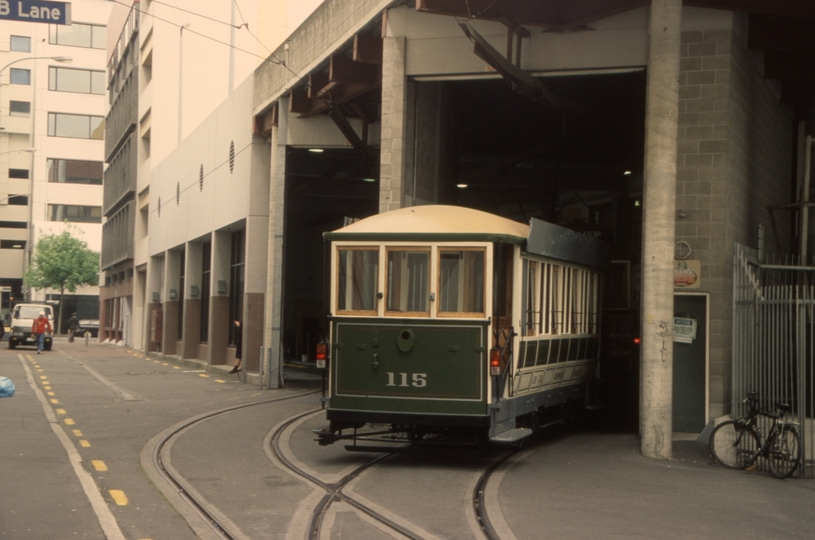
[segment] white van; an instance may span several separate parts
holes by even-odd
[[[47,304],[21,304],[16,305],[12,310],[11,329],[11,334],[9,338],[9,349],[14,349],[19,345],[27,345],[36,347],[37,343],[32,334],[32,326],[34,321],[38,316],[40,312],[45,312],[53,330],[54,325],[53,312],[52,306]],[[44,347],[45,350],[51,350],[52,346],[52,335],[48,332],[45,336]]]

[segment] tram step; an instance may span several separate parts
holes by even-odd
[[[501,443],[513,443],[519,441],[524,438],[532,435],[533,431],[528,428],[513,428],[490,437],[490,442]]]

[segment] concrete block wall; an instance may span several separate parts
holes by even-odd
[[[380,213],[403,207],[403,197],[405,179],[406,125],[406,110],[408,87],[405,74],[405,37],[385,37],[383,41],[383,49],[381,115],[380,187]]]
[[[762,224],[769,237],[771,229],[767,205],[789,203],[790,175],[787,164],[791,150],[789,110],[781,103],[774,84],[763,79],[757,53],[747,50],[739,33],[732,29],[686,32],[682,34],[680,74],[680,123],[678,137],[676,241],[687,241],[693,250],[689,258],[701,260],[701,291],[710,293],[709,360],[709,389],[710,419],[721,416],[730,410],[732,284],[733,274],[733,243],[738,242],[756,247],[758,225]],[[786,224],[777,223],[782,234],[789,229]]]
[[[265,62],[256,69],[254,80],[254,103],[256,107],[268,104],[285,92],[288,84],[293,80],[299,79],[293,73],[307,73],[308,69],[324,59],[346,40],[351,38],[354,32],[360,30],[378,13],[384,10],[392,0],[326,0],[310,15],[308,19],[289,36],[285,43],[275,50],[270,58],[278,60]]]

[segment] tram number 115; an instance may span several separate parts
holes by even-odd
[[[425,387],[427,384],[427,373],[415,373],[411,374],[407,373],[399,373],[387,372],[388,382],[387,387],[393,387],[397,386],[402,387]],[[397,385],[397,376],[400,382]],[[408,382],[410,374],[410,385]]]

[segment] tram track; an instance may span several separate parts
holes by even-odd
[[[488,540],[500,540],[501,538],[495,529],[488,515],[485,495],[487,485],[494,472],[511,457],[517,454],[518,450],[514,450],[493,461],[480,476],[473,491],[472,504],[476,519],[481,530]]]
[[[332,503],[336,501],[341,501],[351,506],[394,531],[413,540],[423,540],[423,537],[396,522],[374,509],[343,493],[342,489],[367,469],[379,462],[392,456],[389,454],[380,454],[360,465],[337,481],[332,483],[325,482],[300,467],[287,457],[280,446],[281,438],[286,429],[299,420],[317,411],[312,410],[292,417],[277,427],[271,438],[271,445],[275,455],[285,467],[297,475],[326,491],[324,495],[312,511],[308,526],[307,538],[311,540],[319,539],[323,519]]]
[[[324,481],[298,464],[282,450],[281,441],[285,431],[298,421],[321,410],[313,409],[288,418],[278,425],[266,439],[275,457],[283,467],[325,492],[311,511],[305,536],[309,540],[320,539],[323,521],[333,503],[342,502],[403,537],[413,540],[424,540],[425,536],[408,526],[393,519],[384,513],[343,492],[344,488],[365,471],[375,465],[398,454],[384,453],[367,460],[337,480],[330,482]],[[232,406],[220,409],[190,418],[173,426],[161,434],[152,451],[152,462],[159,475],[170,486],[174,496],[185,502],[198,519],[198,537],[230,540],[246,540],[237,526],[226,518],[190,486],[182,476],[170,464],[170,454],[172,443],[185,431],[211,418],[240,410],[282,401],[290,400],[314,394],[319,392],[304,392],[299,394]],[[488,514],[485,493],[490,479],[503,463],[516,454],[518,450],[506,452],[491,462],[479,476],[472,493],[472,506],[477,524],[487,540],[500,540],[500,536],[493,525]],[[204,535],[200,523],[204,526],[209,534]]]
[[[175,471],[170,464],[169,451],[172,441],[178,437],[181,433],[197,424],[214,417],[244,409],[281,401],[290,400],[318,393],[320,391],[311,391],[298,394],[227,407],[193,417],[175,425],[164,433],[153,448],[152,455],[152,463],[159,475],[172,487],[174,494],[188,504],[196,515],[217,538],[228,540],[241,540],[245,537],[238,532],[234,524],[229,523],[214,510],[210,507],[209,503],[187,486],[182,476]]]
[[[425,537],[396,522],[380,512],[360,502],[342,491],[349,484],[367,469],[388,458],[398,455],[404,455],[404,452],[380,454],[360,465],[335,482],[326,482],[305,470],[288,457],[281,447],[281,439],[285,431],[295,423],[319,410],[315,409],[289,418],[277,427],[271,435],[270,444],[276,458],[290,471],[326,492],[311,512],[306,537],[310,540],[318,540],[321,535],[322,522],[332,503],[339,501],[349,505],[390,529],[411,540],[424,540]],[[479,528],[488,540],[500,540],[501,538],[489,518],[485,497],[486,487],[493,474],[510,458],[516,455],[519,450],[505,451],[501,456],[491,462],[480,475],[473,490],[472,507]]]

